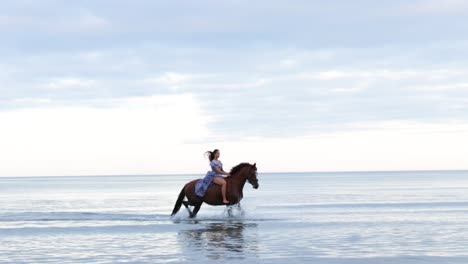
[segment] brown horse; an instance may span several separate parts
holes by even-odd
[[[197,196],[195,192],[195,185],[201,179],[197,179],[189,182],[183,187],[176,202],[171,216],[173,216],[179,211],[182,204],[186,207],[190,214],[190,218],[195,218],[203,202],[212,205],[224,205],[221,193],[221,187],[218,185],[212,184],[207,190],[204,196],[202,197]],[[257,170],[256,163],[252,165],[248,163],[242,163],[232,168],[230,174],[231,176],[225,178],[227,183],[227,190],[226,194],[227,198],[230,202],[230,205],[238,204],[243,197],[243,188],[247,180],[256,190],[259,186],[257,176]],[[194,206],[193,213],[190,209],[189,206]],[[187,196],[187,201],[183,200]]]

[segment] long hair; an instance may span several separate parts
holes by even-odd
[[[215,153],[219,151],[220,150],[216,149],[212,151],[209,151],[205,152],[205,155],[207,155],[209,160],[210,160],[210,162],[214,159],[215,155]]]

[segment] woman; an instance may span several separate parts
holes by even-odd
[[[208,151],[204,154],[208,154],[208,156],[212,170],[207,172],[206,176],[195,185],[195,193],[199,196],[203,197],[206,191],[213,181],[216,184],[221,186],[221,191],[224,204],[230,204],[226,197],[226,181],[223,175],[229,176],[229,173],[225,172],[222,167],[222,163],[219,159],[220,153],[218,149],[213,150],[215,151]]]

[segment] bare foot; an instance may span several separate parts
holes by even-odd
[[[225,204],[229,204],[230,202],[227,200],[223,200],[224,205]]]

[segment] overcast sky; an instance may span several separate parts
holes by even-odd
[[[405,170],[468,169],[468,0],[387,1],[271,1],[155,1],[145,0],[123,1],[61,1],[3,0],[0,14],[0,176],[147,174],[176,173],[204,173],[209,168],[203,152],[219,147],[226,171],[241,162],[257,162],[259,172],[306,171]]]

